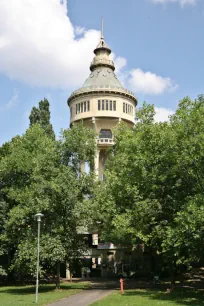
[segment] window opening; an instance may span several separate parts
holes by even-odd
[[[125,114],[125,103],[123,103],[123,111]]]
[[[105,138],[112,139],[112,134],[111,130],[105,129],[101,129],[100,134],[99,132],[99,136],[100,140],[101,138]]]
[[[106,110],[108,110],[108,100],[106,100]]]
[[[101,102],[102,101],[98,100],[98,108],[99,112],[101,108]]]
[[[104,100],[102,100],[102,109],[103,111],[105,107],[104,103]]]
[[[90,111],[90,101],[87,101],[87,111]]]
[[[116,111],[116,101],[113,101],[113,110]]]
[[[112,101],[110,101],[110,111],[112,111]]]
[[[84,102],[84,112],[86,112],[86,102]]]
[[[127,112],[127,103],[126,105],[126,114]]]
[[[83,102],[81,102],[81,112],[83,112]]]

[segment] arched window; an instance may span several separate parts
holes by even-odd
[[[112,139],[112,134],[111,130],[105,129],[101,129],[100,134],[99,132],[99,136],[100,140],[101,138],[105,138]]]

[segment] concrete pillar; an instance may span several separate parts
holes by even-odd
[[[80,169],[81,173],[85,173],[85,164],[86,163],[82,162],[80,164]]]
[[[99,160],[99,178],[102,182],[104,178],[104,171],[106,159],[106,150],[102,150],[100,151]]]
[[[96,177],[98,180],[99,174],[99,157],[100,153],[99,149],[96,149],[96,153],[94,163],[94,168]]]
[[[66,264],[66,279],[69,280],[71,279],[71,273],[69,269],[69,264]]]

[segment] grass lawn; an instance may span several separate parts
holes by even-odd
[[[180,290],[176,290],[170,293],[160,291],[152,290],[127,290],[123,296],[118,292],[114,293],[103,299],[99,301],[92,304],[92,306],[134,306],[132,305],[139,306],[204,306],[204,291],[200,292],[195,290]]]
[[[35,286],[9,286],[7,287],[0,287],[0,306],[22,306],[26,305],[27,306],[34,305],[35,299]],[[39,294],[38,305],[46,305],[50,303],[79,292],[84,289],[88,287],[88,283],[64,283],[61,285],[61,289],[57,290],[55,289],[55,285],[41,285],[39,288]]]

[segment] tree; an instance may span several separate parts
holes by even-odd
[[[4,227],[7,220],[8,216],[9,209],[13,206],[13,201],[9,201],[7,194],[4,190],[6,184],[1,175],[0,176],[0,236],[3,236],[5,229]],[[0,274],[3,275],[7,275],[9,265],[10,265],[11,254],[11,250],[10,249],[7,245],[6,241],[2,239],[2,241],[0,238],[0,261],[1,265]],[[0,147],[0,160],[5,157],[11,154],[11,143],[17,142],[20,138],[20,136],[16,136],[9,142],[7,142]],[[6,261],[6,257],[7,255],[7,259]],[[11,176],[10,181],[12,178]],[[0,172],[1,174],[1,169]]]
[[[174,278],[173,271],[175,266],[183,263],[187,264],[195,260],[200,260],[203,253],[203,248],[198,242],[203,242],[204,234],[202,224],[203,219],[200,215],[204,202],[203,194],[204,178],[203,174],[204,170],[204,100],[203,96],[199,96],[197,100],[193,101],[188,97],[180,101],[176,114],[172,116],[169,123],[154,123],[153,119],[154,113],[153,107],[146,105],[136,113],[137,122],[135,128],[131,130],[121,125],[115,133],[115,145],[109,155],[105,173],[106,181],[97,188],[92,204],[96,211],[95,220],[101,222],[101,229],[105,240],[135,245],[138,237],[147,245],[156,249],[158,253],[168,265],[172,278],[172,283]],[[191,234],[191,239],[187,242],[185,241]]]
[[[9,201],[13,203],[8,213],[8,217],[4,225],[4,230],[1,235],[1,240],[7,243],[7,247],[12,247],[15,252],[12,267],[19,275],[34,275],[36,267],[37,224],[34,216],[37,212],[41,212],[45,215],[42,221],[41,244],[41,273],[56,269],[58,278],[57,284],[59,285],[59,265],[82,253],[86,248],[84,237],[80,236],[77,231],[78,226],[84,221],[84,214],[80,212],[81,204],[92,187],[93,181],[92,173],[80,175],[80,162],[90,161],[94,158],[95,150],[95,139],[93,133],[88,129],[84,128],[80,125],[71,130],[65,131],[62,133],[60,141],[56,141],[46,133],[46,131],[38,124],[33,124],[22,137],[18,138],[18,140],[10,143],[10,154],[6,154],[0,161],[0,181],[4,181],[4,186],[3,190],[6,194]],[[78,143],[77,147],[74,145]]]
[[[39,123],[43,129],[44,129],[48,136],[49,136],[54,139],[55,137],[52,125],[50,122],[50,115],[49,104],[48,100],[44,98],[44,100],[41,100],[39,103],[39,108],[33,107],[31,111],[31,113],[29,117],[30,121],[30,126],[32,126],[34,124]]]
[[[30,126],[31,126],[37,123],[41,123],[41,116],[40,111],[37,107],[33,107],[32,109],[29,117],[30,121]]]
[[[172,227],[167,227],[167,237],[163,244],[163,248],[165,252],[170,253],[172,252],[176,263],[181,263],[190,264],[193,262],[201,262],[203,259],[204,245],[203,247],[204,235],[203,219],[204,199],[203,193],[204,191],[204,178],[203,174],[204,168],[204,150],[204,96],[201,95],[194,101],[188,98],[183,99],[180,103],[178,110],[172,118],[171,123],[172,127],[176,132],[177,138],[178,164],[183,175],[183,188],[185,192],[185,196],[183,199],[183,206],[176,214]]]
[[[8,210],[8,206],[6,202],[3,199],[3,197],[1,193],[0,194],[0,234],[2,234],[4,230],[4,226],[6,222]],[[7,250],[5,246],[5,242],[0,240],[1,243],[0,248],[0,258],[4,255]],[[7,274],[5,264],[2,267],[2,262],[0,265],[0,275],[6,276]]]

